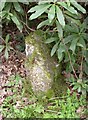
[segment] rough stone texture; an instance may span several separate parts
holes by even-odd
[[[57,62],[56,58],[50,56],[50,51],[49,46],[44,43],[43,33],[41,31],[37,31],[33,33],[31,33],[28,37],[27,36],[25,41],[26,45],[26,49],[25,52],[26,50],[27,59],[25,65],[27,69],[27,76],[28,74],[26,81],[27,81],[27,85],[28,84],[32,83],[31,84],[32,89],[36,94],[40,92],[46,92],[52,87],[53,83],[54,80],[57,75],[59,75],[60,71],[60,68],[58,63]]]

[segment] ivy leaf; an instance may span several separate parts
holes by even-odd
[[[60,24],[64,27],[65,26],[65,22],[63,14],[61,9],[57,6],[56,5],[56,10],[57,18]]]
[[[76,46],[78,39],[78,38],[74,39],[72,41],[69,49],[73,51],[74,54],[76,47]]]
[[[45,4],[43,5],[39,5],[37,8],[35,13],[34,13],[30,16],[30,20],[32,20],[38,17],[46,11],[51,5],[49,4]],[[42,7],[41,8],[41,6],[42,6]]]
[[[45,42],[46,43],[51,43],[58,40],[58,38],[56,37],[50,37],[52,38],[48,38]]]
[[[48,15],[49,23],[51,23],[55,16],[55,4],[53,4],[50,8]]]
[[[58,47],[58,43],[59,45],[58,41],[53,47],[51,51],[51,57],[54,55]]]

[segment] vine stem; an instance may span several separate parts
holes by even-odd
[[[36,30],[31,28],[26,24],[26,23],[21,20],[20,20],[27,28],[33,32]]]

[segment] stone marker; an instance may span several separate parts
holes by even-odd
[[[52,86],[56,84],[52,82],[55,82],[56,77],[59,75],[60,75],[61,71],[60,65],[58,63],[56,57],[51,57],[50,54],[50,50],[49,45],[45,44],[44,41],[43,32],[41,31],[35,31],[37,32],[30,33],[30,35],[26,37],[25,41],[26,47],[26,51],[25,49],[26,53],[27,59],[26,58],[25,66],[27,70],[26,87],[27,90],[27,87],[31,87],[34,93],[34,94],[39,95],[37,94],[43,93],[41,94],[46,93],[51,89],[52,89]],[[63,81],[60,80],[58,83],[60,84],[58,85],[61,85]],[[29,89],[30,91],[30,88]]]

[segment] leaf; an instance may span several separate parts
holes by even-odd
[[[39,5],[35,13],[34,13],[30,16],[30,20],[32,20],[38,17],[46,11],[51,5],[49,4],[45,4],[43,5],[39,6],[41,5]],[[42,6],[42,7],[41,8],[41,6]]]
[[[38,29],[45,25],[49,25],[49,20],[48,19],[40,23],[37,27],[37,29]]]
[[[64,44],[66,44],[72,41],[72,40],[77,38],[77,35],[75,34],[71,34],[73,35],[70,35],[65,38],[64,39]]]
[[[58,47],[58,43],[59,45],[58,41],[53,47],[51,51],[51,57],[54,55]]]
[[[6,47],[4,57],[5,55],[5,57],[7,60],[9,56],[8,52],[8,48]]]
[[[55,16],[55,4],[53,4],[50,8],[48,15],[49,23],[51,23]]]
[[[21,13],[25,13],[24,12],[22,8],[18,2],[13,2],[13,3],[15,10]]]
[[[6,44],[7,44],[9,40],[10,35],[8,35],[10,34],[6,35],[6,40],[5,38]]]
[[[86,61],[84,64],[84,71],[86,74],[87,76],[88,74],[88,63]]]
[[[34,12],[43,8],[47,6],[45,5],[49,5],[47,4],[39,4],[41,5],[37,5],[33,7],[29,10],[28,11],[27,13],[32,12]]]
[[[77,46],[79,46],[85,49],[86,49],[86,45],[85,40],[81,37],[80,36],[78,43],[77,41]]]
[[[65,25],[64,17],[61,9],[57,6],[56,5],[56,10],[57,18],[60,24],[64,27]]]
[[[2,52],[2,50],[3,50],[5,46],[4,45],[0,45],[0,52]]]
[[[78,39],[78,38],[74,39],[73,39],[71,43],[71,45],[69,49],[73,51],[74,54],[76,47],[76,46]]]
[[[86,33],[81,33],[81,34],[83,38],[84,39],[88,41],[88,34]]]
[[[65,31],[68,32],[78,33],[79,31],[78,26],[76,24],[72,24],[70,25],[66,25],[65,27]]]
[[[76,10],[72,7],[71,6],[67,7],[69,6],[64,2],[58,2],[58,4],[59,4],[66,9],[73,14],[77,14],[76,15],[78,14]]]
[[[46,43],[51,43],[58,40],[58,38],[56,37],[50,37],[52,38],[48,38],[45,42]]]
[[[20,23],[16,16],[14,14],[11,18],[16,25],[20,25]]]
[[[62,61],[63,57],[63,52],[67,51],[66,50],[64,44],[60,43],[59,47],[57,51],[58,51],[58,58],[60,62]]]
[[[0,13],[2,11],[5,6],[6,0],[2,0],[4,1],[0,1]]]
[[[44,107],[42,105],[38,104],[35,108],[34,112],[35,110],[35,112],[40,113],[44,112]]]
[[[6,2],[6,4],[4,10],[8,13],[10,13],[10,10],[12,6],[12,2]]]
[[[62,27],[58,21],[56,21],[57,29],[59,38],[62,39],[63,37],[63,31]]]
[[[20,31],[21,33],[22,31],[22,29],[23,27],[15,15],[14,14],[11,18],[14,23],[15,23],[17,27]]]
[[[68,21],[76,24],[80,26],[81,23],[80,20],[77,20],[72,17],[69,16],[65,14],[66,17]]]
[[[72,5],[77,8],[77,9],[83,13],[86,13],[86,10],[79,4],[74,0],[70,0]]]

